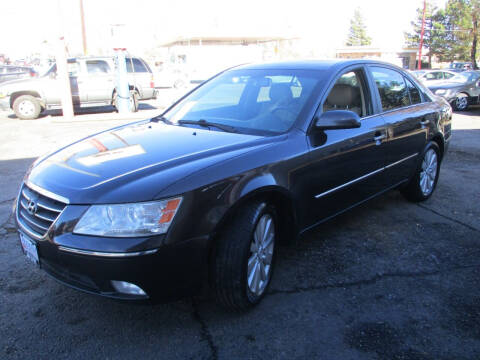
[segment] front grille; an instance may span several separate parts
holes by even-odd
[[[23,186],[18,199],[17,210],[17,217],[20,227],[29,235],[37,239],[44,237],[52,224],[58,217],[67,204],[44,195],[24,185]]]

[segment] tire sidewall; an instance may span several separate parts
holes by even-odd
[[[434,192],[436,188],[439,177],[440,171],[441,160],[439,146],[434,142],[430,142],[425,148],[423,152],[416,171],[415,176],[413,180],[416,186],[416,191],[419,197],[422,201],[427,199],[431,197]],[[437,169],[435,178],[432,191],[428,195],[424,195],[420,185],[420,175],[422,171],[422,164],[426,154],[430,149],[434,150],[437,156]]]
[[[17,117],[22,120],[32,120],[38,118],[39,115],[41,111],[41,106],[39,102],[35,97],[31,96],[25,96],[25,95],[17,98],[14,103],[13,109]],[[28,101],[34,106],[35,110],[33,114],[28,116],[22,115],[18,108],[20,104],[26,101]]]
[[[276,258],[278,243],[278,217],[275,209],[273,206],[266,203],[261,203],[258,207],[255,215],[255,219],[249,237],[244,250],[242,265],[242,275],[241,279],[243,291],[246,296],[246,298],[251,305],[257,304],[266,294],[270,285],[275,269]],[[275,232],[274,245],[273,253],[270,271],[270,276],[267,284],[262,294],[258,295],[254,294],[250,289],[248,285],[248,260],[250,257],[250,248],[253,238],[254,232],[261,218],[261,217],[266,214],[270,215],[273,219]]]

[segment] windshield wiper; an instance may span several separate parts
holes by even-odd
[[[223,124],[216,123],[207,121],[203,119],[201,119],[197,121],[193,120],[179,120],[178,123],[181,124],[188,124],[199,125],[203,127],[215,127],[224,131],[229,132],[238,133],[238,131],[235,127]]]

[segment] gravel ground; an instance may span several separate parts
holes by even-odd
[[[195,298],[164,305],[142,306],[117,302],[81,293],[58,284],[32,265],[22,256],[11,217],[11,205],[23,175],[35,157],[88,134],[126,121],[104,120],[114,118],[103,114],[83,116],[69,124],[54,114],[35,121],[19,121],[5,112],[0,115],[0,359],[47,358],[70,359],[101,358],[130,359],[134,357],[170,359],[299,359],[311,358],[332,359],[480,359],[480,353],[480,122],[480,108],[476,107],[469,112],[454,115],[454,136],[442,169],[436,193],[424,204],[407,203],[398,192],[390,192],[319,227],[293,246],[280,249],[276,271],[269,293],[260,305],[246,314],[230,314],[219,308],[209,299]],[[142,107],[150,111],[156,104]]]

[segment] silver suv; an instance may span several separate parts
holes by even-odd
[[[116,99],[114,65],[114,59],[110,57],[82,57],[68,59],[68,67],[74,107],[85,107],[109,105],[116,105]],[[0,86],[0,108],[6,110],[11,108],[19,119],[36,119],[45,109],[61,109],[61,88],[57,85],[56,74],[56,64],[43,76],[35,79],[25,79],[7,82]],[[139,101],[155,98],[155,91],[152,71],[146,62],[139,58],[133,57],[126,58],[130,92],[130,105],[132,111],[137,111]]]

